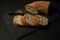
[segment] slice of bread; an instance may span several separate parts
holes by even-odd
[[[36,18],[39,25],[48,25],[48,18],[44,16],[40,15],[35,15]]]
[[[34,26],[37,25],[37,21],[35,17],[33,15],[29,14],[28,14],[23,15],[25,16],[26,22],[27,23],[30,25]]]
[[[17,16],[14,16],[13,20],[13,24],[17,26],[20,25],[25,25],[25,21],[24,16],[19,15],[15,15]]]

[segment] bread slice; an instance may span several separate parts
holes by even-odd
[[[35,15],[36,18],[39,25],[48,25],[48,18],[44,16],[40,15]]]
[[[13,20],[13,24],[17,26],[19,25],[23,25],[21,26],[25,25],[25,21],[24,16],[19,15],[15,15],[17,16],[14,16]]]
[[[26,20],[26,24],[27,23],[30,25],[35,26],[37,24],[37,20],[36,19],[33,15],[29,14],[25,14],[24,16]]]

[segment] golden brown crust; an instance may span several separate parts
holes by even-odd
[[[24,16],[22,16],[21,20],[22,24],[27,25],[26,21]]]

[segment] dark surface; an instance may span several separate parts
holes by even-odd
[[[32,2],[32,0],[27,1],[29,0],[25,1],[27,0],[17,0],[19,1],[15,0],[1,0],[0,3],[0,40],[14,40],[18,39],[18,38],[30,33],[36,30],[38,28],[34,28],[22,27],[17,27],[12,24],[12,22],[13,16],[9,15],[8,16],[8,11],[11,10],[15,10],[19,8],[20,8],[25,9],[23,8],[24,6],[24,5],[30,2]],[[59,34],[60,30],[59,32],[60,28],[60,20],[57,21],[51,24],[48,30],[42,30],[44,29],[39,30],[32,34],[20,39],[21,40],[55,40],[59,39],[60,34],[59,36],[60,32]],[[54,1],[56,2],[54,2],[55,5],[58,9],[57,15],[58,17],[56,18],[60,17],[59,14],[59,8],[60,10],[59,6],[59,2]]]

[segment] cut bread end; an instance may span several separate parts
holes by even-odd
[[[18,15],[14,17],[13,20],[13,24],[17,26],[20,25],[25,25],[21,22],[22,16],[20,15]]]
[[[31,6],[27,5],[25,6],[25,10],[26,10],[31,13],[33,14],[37,14],[38,13],[37,9]]]

